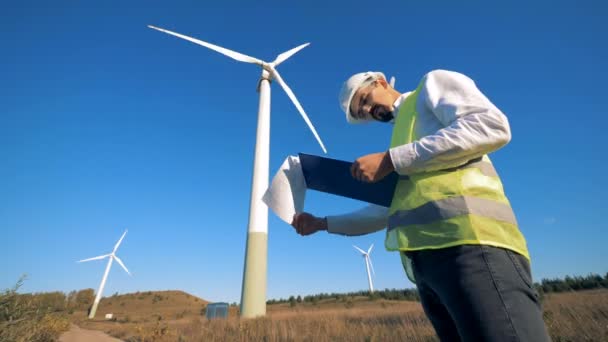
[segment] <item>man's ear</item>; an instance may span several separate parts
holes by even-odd
[[[384,88],[386,89],[389,84],[387,82],[384,78],[379,78],[375,81]]]

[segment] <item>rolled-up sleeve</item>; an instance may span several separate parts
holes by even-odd
[[[358,210],[347,214],[335,216],[327,216],[328,233],[351,236],[362,235],[375,232],[383,229],[386,227],[388,219],[388,208],[372,204]]]
[[[459,73],[441,70],[436,70],[426,75],[418,97],[419,105],[424,106],[435,115],[444,127],[429,135],[425,136],[414,142],[394,147],[389,150],[395,169],[399,174],[409,174],[427,171],[432,171],[459,166],[470,160],[492,152],[507,144],[512,139],[509,124],[505,115],[491,103],[487,97],[482,93],[471,79]]]

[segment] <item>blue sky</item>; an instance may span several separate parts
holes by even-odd
[[[348,126],[336,100],[342,82],[356,71],[379,70],[397,78],[396,89],[410,91],[427,71],[442,68],[466,73],[509,118],[513,136],[511,143],[492,155],[529,245],[535,279],[608,272],[608,231],[605,218],[607,184],[605,146],[608,65],[607,24],[608,7],[600,1],[495,4],[491,2],[388,2],[377,8],[373,2],[304,2],[263,1],[255,3],[183,1],[174,3],[106,1],[102,3],[3,2],[0,14],[0,173],[0,288],[11,287],[22,273],[29,274],[23,292],[97,288],[106,262],[76,264],[76,260],[108,253],[125,228],[130,229],[118,253],[134,276],[130,277],[114,265],[104,294],[177,288],[209,300],[239,302],[241,289],[258,97],[255,88],[261,70],[255,66],[233,61],[205,48],[147,28],[149,23],[270,61],[279,53],[308,41],[311,45],[280,66],[280,71],[305,108],[333,158],[352,160],[364,154],[387,150],[392,127],[380,124]],[[351,245],[381,247],[374,250],[375,288],[410,288],[397,255],[383,250],[384,232],[353,238],[321,233],[304,239],[271,213],[269,221],[268,298],[329,292],[358,291],[367,287],[363,260]],[[300,152],[323,154],[299,114],[279,87],[273,84],[270,171],[272,175],[287,155]],[[361,207],[361,202],[310,192],[305,209],[320,216],[343,213]]]

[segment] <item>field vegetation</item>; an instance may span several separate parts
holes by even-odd
[[[87,311],[93,301],[94,293],[91,288],[65,294],[60,292],[29,294],[17,294],[23,279],[14,288],[4,291],[0,296],[0,341],[53,341],[73,323],[83,328],[100,330],[125,341],[352,341],[437,341],[434,332],[421,307],[414,289],[403,290],[389,289],[370,294],[365,291],[341,294],[337,293],[300,296],[292,296],[286,299],[272,299],[268,301],[267,315],[262,318],[244,320],[239,318],[237,305],[231,305],[228,319],[207,320],[204,315],[207,301],[180,291],[151,291],[109,296],[102,299],[95,319],[87,320]],[[542,295],[545,321],[554,341],[608,341],[608,274],[604,277],[594,275],[545,280],[535,285]],[[113,319],[104,319],[106,313],[112,313]]]
[[[55,292],[39,294],[18,294],[18,291],[26,277],[22,277],[13,288],[3,291],[0,295],[0,341],[23,342],[34,342],[53,341],[57,339],[61,333],[65,331],[69,328],[70,322],[66,315],[65,296],[62,292]]]

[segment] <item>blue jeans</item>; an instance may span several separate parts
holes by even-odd
[[[430,320],[441,341],[550,341],[543,319],[538,293],[533,286],[529,262],[524,256],[506,249],[480,245],[463,245],[443,249],[406,252],[407,256],[411,259],[415,278],[424,311]]]

